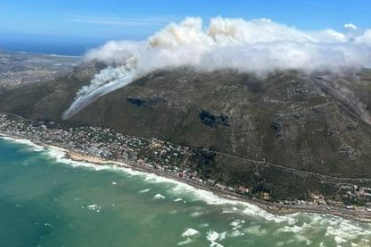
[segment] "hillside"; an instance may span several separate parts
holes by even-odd
[[[308,76],[295,72],[289,72],[272,76],[264,80],[260,80],[250,75],[226,71],[210,73],[195,73],[189,69],[175,72],[158,72],[147,76],[126,87],[105,96],[96,101],[70,120],[74,123],[78,123],[107,126],[124,133],[144,137],[155,137],[194,147],[206,147],[235,156],[257,160],[265,160],[291,167],[339,176],[346,174],[352,177],[367,176],[362,169],[355,169],[360,164],[366,164],[370,157],[371,141],[370,115],[366,107],[371,99],[371,87],[368,83],[356,78],[349,79],[326,76]],[[365,106],[356,97],[362,92]]]
[[[199,72],[189,69],[181,69],[174,71],[158,71],[145,76],[126,87],[117,90],[102,97],[64,123],[75,125],[89,125],[109,127],[121,133],[148,138],[154,137],[198,149],[212,150],[203,165],[209,168],[210,177],[228,184],[240,184],[253,185],[269,191],[278,198],[291,198],[306,197],[309,192],[318,192],[330,195],[338,190],[336,183],[346,183],[356,178],[371,178],[370,167],[371,151],[371,72],[366,70],[350,75],[318,74],[307,75],[296,71],[287,71],[273,74],[265,78],[258,78],[250,74],[238,73],[234,71]],[[62,122],[61,115],[73,100],[76,92],[83,85],[89,84],[90,76],[100,69],[93,66],[90,73],[82,73],[77,70],[71,74],[51,82],[40,83],[32,87],[24,87],[10,91],[2,95],[0,101],[0,111],[11,112],[31,119],[46,119]]]
[[[86,64],[75,67],[72,72],[59,77],[57,79],[50,81],[42,81],[24,85],[24,86],[2,92],[0,90],[0,111],[8,112],[17,114],[26,118],[37,119],[48,119],[57,121],[61,121],[63,112],[69,107],[75,96],[77,91],[83,86],[89,84],[91,78],[103,68],[102,64],[97,63],[95,64]]]

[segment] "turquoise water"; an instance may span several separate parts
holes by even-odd
[[[0,247],[28,247],[32,246],[55,247],[109,247],[113,246],[128,247],[146,246],[151,247],[184,246],[237,246],[265,247],[276,246],[322,246],[327,247],[344,246],[371,246],[371,226],[341,219],[335,217],[306,214],[298,214],[282,217],[276,217],[247,204],[226,201],[206,192],[162,178],[125,169],[112,169],[68,161],[61,158],[63,154],[59,151],[40,148],[29,144],[0,139]]]

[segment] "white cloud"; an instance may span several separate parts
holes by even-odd
[[[357,30],[358,28],[355,24],[349,23],[347,24],[345,24],[344,27],[345,29],[350,30]]]
[[[312,32],[311,35],[314,39],[315,37],[316,43],[341,43],[349,41],[345,34],[338,32],[332,29],[327,29],[322,31]]]
[[[187,18],[179,23],[172,23],[149,38],[146,42],[112,41],[101,47],[88,52],[86,56],[87,60],[94,59],[103,61],[109,64],[120,64],[134,68],[140,73],[146,73],[161,68],[187,66],[192,66],[199,69],[210,70],[225,68],[229,68],[262,74],[279,69],[299,69],[308,72],[316,70],[339,70],[350,67],[357,68],[370,64],[371,49],[368,45],[370,40],[368,30],[363,34],[351,39],[346,35],[331,29],[327,29],[313,32],[307,32],[265,19],[247,21],[242,19],[230,19],[217,17],[210,20],[210,24],[205,28],[200,18]]]
[[[355,38],[355,42],[358,44],[362,44],[367,45],[371,47],[371,29],[366,30],[362,35],[361,35]]]
[[[103,70],[104,76],[95,78],[92,86],[80,91],[77,97],[80,101],[94,93],[94,98],[117,88],[116,86],[110,86],[105,90],[100,89],[109,82],[105,80],[97,82],[100,78],[109,78],[106,73],[113,73],[118,85],[126,85],[132,81],[121,82],[117,76],[121,76],[133,80],[137,77],[158,69],[188,66],[205,71],[210,71],[220,69],[235,69],[239,71],[255,73],[260,76],[277,70],[296,69],[309,73],[320,70],[327,70],[338,71],[351,68],[356,69],[371,65],[371,29],[355,37],[351,37],[331,29],[308,32],[266,19],[261,19],[248,21],[243,19],[232,19],[217,17],[210,20],[209,26],[204,26],[201,18],[187,18],[179,23],[172,23],[143,42],[121,41],[111,41],[99,48],[91,50],[86,54],[85,59],[89,60],[96,59],[111,65],[120,66],[114,69]],[[98,95],[93,92],[99,90]]]

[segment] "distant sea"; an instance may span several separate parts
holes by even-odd
[[[64,159],[61,151],[43,148],[26,141],[18,141],[0,138],[0,247],[76,247],[167,247],[182,246],[203,247],[207,246],[216,247],[300,247],[304,246],[317,247],[365,247],[371,245],[371,225],[354,222],[335,217],[301,213],[288,216],[274,216],[251,205],[225,200],[205,191],[195,189],[186,185],[150,174],[123,169],[95,166],[91,164],[74,162]]]
[[[63,55],[74,56],[81,56],[86,53],[90,49],[96,47],[103,43],[96,42],[76,43],[70,42],[72,43],[66,42],[33,42],[11,41],[4,41],[0,40],[0,51],[24,52],[30,53],[49,54]]]

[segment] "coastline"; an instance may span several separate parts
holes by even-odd
[[[229,200],[237,202],[251,204],[275,216],[280,216],[298,213],[305,213],[314,214],[335,216],[350,220],[366,223],[371,223],[371,213],[366,211],[348,210],[341,208],[331,208],[321,205],[308,206],[286,205],[273,202],[264,201],[259,199],[221,190],[210,186],[197,183],[189,179],[185,179],[157,170],[144,167],[137,165],[133,165],[119,161],[108,160],[95,156],[89,155],[73,150],[69,150],[63,147],[53,144],[48,144],[37,140],[31,139],[21,136],[11,136],[4,133],[0,133],[0,138],[3,137],[15,140],[26,141],[41,147],[53,149],[61,151],[65,154],[63,158],[77,162],[83,162],[99,166],[106,165],[115,166],[121,168],[126,168],[141,172],[166,178],[192,187],[198,190],[201,190],[209,192],[223,199]]]

